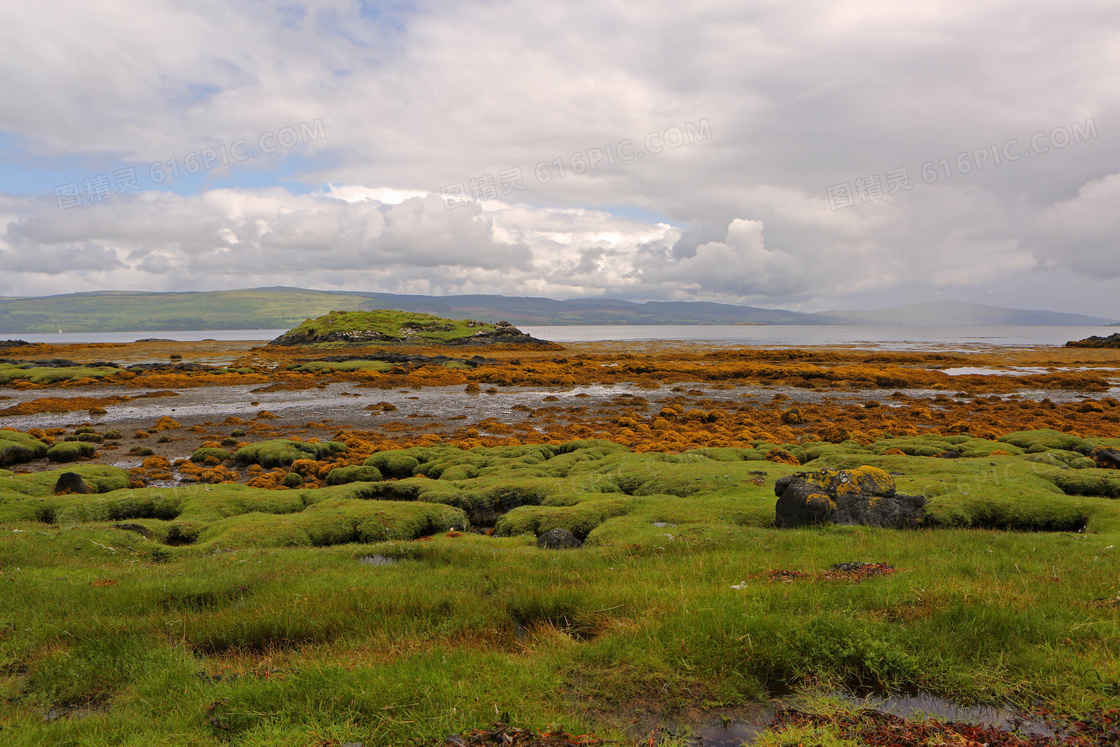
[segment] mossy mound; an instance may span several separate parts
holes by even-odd
[[[46,385],[88,378],[99,379],[119,373],[120,369],[114,365],[105,365],[85,366],[68,361],[57,361],[60,365],[45,365],[41,362],[0,363],[0,385],[6,385],[14,381],[25,381],[35,384]]]
[[[275,439],[251,444],[238,449],[233,458],[238,464],[256,464],[267,468],[290,465],[298,459],[306,459],[323,460],[335,454],[347,451],[348,447],[344,443],[330,441],[326,442],[305,442],[282,439]]]
[[[378,469],[384,476],[397,479],[411,477],[420,463],[417,458],[407,453],[399,451],[387,451],[373,454],[364,461],[364,465]]]
[[[507,322],[488,323],[471,320],[454,320],[427,314],[385,309],[370,311],[334,311],[315,319],[309,319],[268,344],[281,346],[302,345],[318,345],[332,343],[368,345],[372,343],[407,344],[475,344],[514,343],[549,344],[526,335]]]
[[[91,457],[96,453],[96,447],[93,443],[82,441],[64,441],[53,444],[47,451],[46,455],[49,460],[55,462],[72,462]]]
[[[5,466],[28,462],[46,456],[49,448],[45,443],[27,434],[8,430],[0,430],[0,466]]]
[[[1000,441],[1034,453],[1054,449],[1079,452],[1084,455],[1089,453],[1092,447],[1089,442],[1075,435],[1051,429],[1013,432],[1001,437]]]
[[[330,471],[326,478],[326,484],[331,485],[340,485],[355,482],[376,482],[382,480],[382,475],[376,467],[359,465],[337,468]]]
[[[190,457],[191,461],[198,463],[203,463],[210,459],[216,459],[219,463],[229,459],[230,453],[225,449],[217,447],[203,447],[194,451]]]

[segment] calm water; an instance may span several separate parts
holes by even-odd
[[[1064,345],[1067,341],[1082,339],[1091,335],[1105,336],[1120,331],[1120,327],[992,326],[811,326],[789,325],[763,326],[679,325],[642,326],[524,326],[521,330],[538,338],[557,342],[602,341],[614,340],[627,341],[673,340],[708,341],[730,345],[849,345],[899,350],[936,347]],[[61,343],[129,342],[145,338],[161,338],[180,341],[217,340],[272,340],[287,330],[280,329],[262,330],[224,330],[25,334],[0,333],[0,339],[20,339],[30,342]]]
[[[767,326],[669,325],[663,326],[571,326],[521,327],[525,332],[539,338],[559,342],[622,340],[672,340],[715,341],[735,345],[853,345],[894,349],[905,349],[935,346],[953,346],[984,345],[1017,346],[1061,345],[1093,335],[1105,336],[1120,331],[1120,327],[998,326],[913,326],[783,325]]]

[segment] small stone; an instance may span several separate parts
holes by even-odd
[[[555,528],[540,535],[537,539],[537,546],[541,549],[575,549],[581,547],[583,543],[568,530],[563,528]]]

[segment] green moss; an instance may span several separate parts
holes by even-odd
[[[286,333],[283,337],[305,344],[313,344],[318,341],[345,340],[347,336],[354,336],[354,339],[396,341],[447,342],[470,337],[480,332],[494,332],[494,325],[468,320],[452,320],[428,314],[391,310],[369,311],[334,311],[315,319],[307,319],[302,324]]]
[[[321,442],[311,443],[281,439],[275,439],[248,445],[238,450],[233,456],[234,460],[240,464],[258,464],[264,467],[288,466],[297,459],[309,459],[322,460],[335,454],[347,451],[346,445],[339,442]]]
[[[118,373],[121,369],[114,367],[87,367],[83,366],[57,367],[35,366],[31,364],[0,364],[0,385],[5,385],[17,380],[23,380],[38,384],[52,384],[85,378],[100,379]]]
[[[214,447],[204,447],[196,450],[191,455],[190,460],[194,462],[201,463],[212,457],[216,459],[220,462],[227,460],[230,456],[229,452],[225,449]]]
[[[375,361],[356,360],[352,361],[333,362],[325,361],[314,361],[288,365],[288,370],[306,373],[317,373],[325,371],[336,372],[368,371],[385,372],[390,370],[393,364],[385,361]]]
[[[78,441],[66,441],[56,443],[49,448],[47,452],[47,456],[50,461],[57,462],[67,462],[78,461],[79,459],[92,457],[96,451],[95,445],[91,443]]]
[[[24,463],[47,456],[48,446],[42,442],[27,434],[6,430],[0,430],[0,466]]]
[[[322,500],[296,515],[269,515],[257,513],[244,514],[211,524],[198,538],[199,544],[244,547],[321,546],[355,543],[369,543],[390,540],[408,540],[467,526],[466,518],[462,511],[446,506],[418,503],[365,502],[333,497]]]
[[[340,485],[355,482],[376,482],[382,480],[382,474],[376,467],[360,465],[338,468],[329,471],[325,482],[329,485]]]
[[[584,540],[597,527],[609,518],[625,514],[632,507],[633,499],[612,495],[605,495],[597,499],[589,499],[572,506],[553,506],[523,505],[512,509],[498,520],[495,533],[501,537],[519,534],[531,534],[536,536],[556,528],[566,529],[579,539]]]
[[[415,469],[420,465],[420,461],[410,453],[403,451],[386,451],[375,453],[366,459],[363,464],[377,469],[386,477],[399,479],[413,476]]]
[[[1083,439],[1074,435],[1050,429],[1014,432],[999,438],[1001,442],[1007,443],[1028,451],[1034,447],[1040,447],[1044,449],[1058,449],[1070,451],[1075,451],[1085,454],[1091,449],[1091,445]]]

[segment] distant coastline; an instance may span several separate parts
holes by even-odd
[[[0,335],[100,333],[145,331],[150,338],[172,331],[219,330],[286,330],[331,311],[389,309],[432,314],[453,319],[474,319],[485,322],[507,321],[519,327],[615,326],[620,327],[677,326],[685,327],[840,326],[860,325],[921,327],[1010,325],[1099,327],[1116,324],[1115,319],[1039,310],[1013,309],[955,302],[925,303],[872,311],[842,310],[813,313],[706,302],[637,302],[609,299],[555,299],[490,295],[430,296],[312,290],[296,288],[258,288],[231,291],[150,293],[127,291],[105,291],[40,297],[0,298]]]

